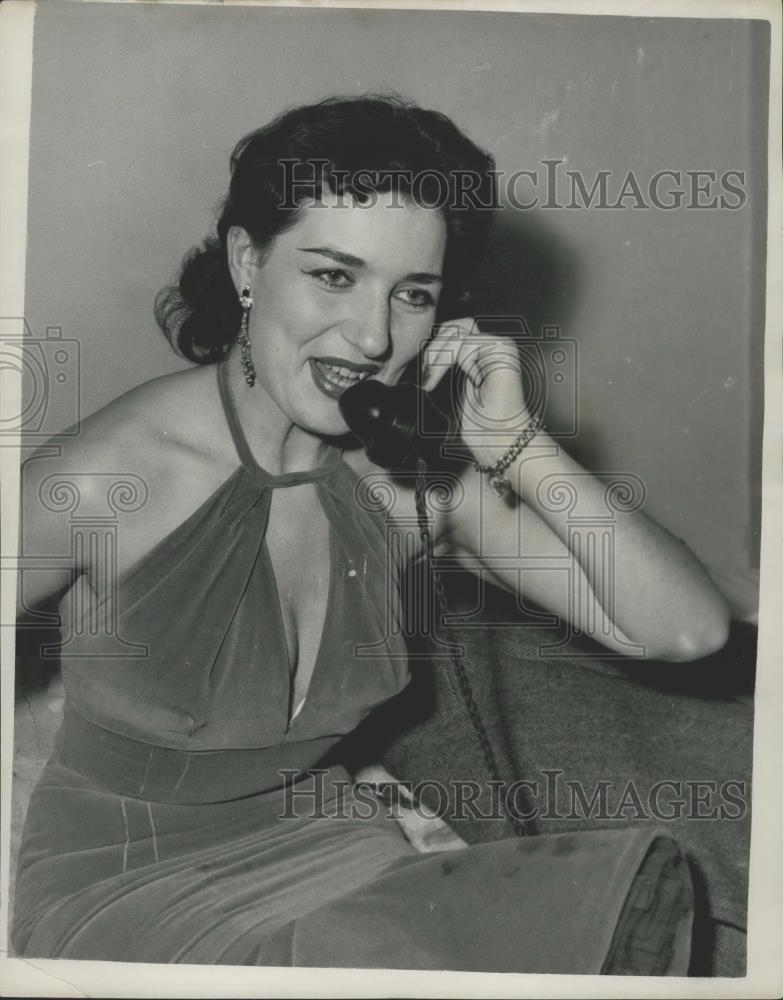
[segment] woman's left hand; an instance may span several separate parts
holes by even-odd
[[[457,364],[468,378],[460,405],[460,433],[463,441],[470,449],[476,461],[483,465],[495,464],[531,419],[524,395],[520,354],[514,340],[508,336],[483,333],[474,318],[465,317],[443,323],[425,349],[423,359],[425,374],[423,388],[428,392],[434,389],[452,365]]]

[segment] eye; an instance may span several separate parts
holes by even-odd
[[[351,287],[354,283],[352,276],[343,269],[318,269],[304,272],[314,277],[325,287],[332,289],[339,289]]]
[[[397,294],[405,297],[400,299],[406,304],[414,309],[424,310],[435,306],[435,298],[426,290],[417,288],[410,288],[406,289],[401,289]]]

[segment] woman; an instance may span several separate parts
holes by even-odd
[[[178,284],[157,302],[162,328],[195,367],[140,385],[88,419],[58,460],[37,460],[25,478],[25,525],[41,554],[68,550],[70,524],[40,500],[60,482],[76,483],[81,517],[106,509],[107,478],[121,470],[145,501],[120,514],[114,584],[97,546],[78,548],[72,566],[35,575],[24,587],[28,605],[66,590],[74,629],[62,652],[67,706],[56,750],[31,800],[20,856],[13,941],[18,953],[35,956],[169,962],[469,969],[495,971],[685,973],[691,892],[676,845],[654,830],[501,841],[439,857],[417,854],[395,824],[365,808],[341,766],[308,776],[375,707],[401,691],[408,678],[396,583],[418,546],[396,540],[383,513],[359,501],[363,482],[385,483],[395,496],[393,528],[417,515],[413,482],[378,466],[352,437],[338,401],[367,377],[393,387],[421,363],[429,392],[454,365],[477,391],[459,405],[460,434],[471,460],[458,465],[458,503],[433,515],[432,543],[515,590],[519,572],[493,556],[513,550],[522,523],[527,555],[567,556],[566,524],[536,498],[542,477],[585,472],[551,441],[526,408],[518,353],[507,339],[477,330],[469,316],[440,325],[435,320],[455,315],[489,225],[495,196],[491,160],[441,115],[389,98],[333,99],[289,112],[241,141],[233,153],[231,184],[214,236],[187,257]],[[685,660],[706,654],[726,641],[727,609],[702,568],[678,541],[637,511],[617,516],[614,602],[603,608],[592,598],[601,583],[588,559],[576,567],[582,599],[575,613],[561,574],[525,572],[526,594],[624,653],[632,642],[654,657]],[[579,495],[586,508],[603,503],[603,485],[582,475]],[[459,178],[468,175],[478,198],[459,203]]]

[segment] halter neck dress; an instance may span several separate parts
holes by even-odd
[[[12,943],[17,954],[33,957],[205,964],[521,971],[600,972],[616,942],[617,926],[643,863],[651,886],[679,861],[675,846],[652,831],[636,830],[630,838],[605,830],[576,846],[571,835],[490,842],[442,855],[417,853],[394,820],[358,792],[344,767],[320,763],[374,708],[403,690],[408,680],[406,646],[398,626],[400,567],[390,554],[384,517],[361,493],[356,475],[333,447],[322,467],[274,476],[258,465],[244,436],[222,362],[217,372],[223,409],[241,464],[192,514],[119,579],[98,606],[117,609],[113,636],[78,627],[63,645],[64,716],[55,749],[30,800],[19,856]],[[326,616],[309,687],[297,711],[278,593],[265,537],[273,492],[311,482],[329,525],[330,573]],[[658,906],[674,930],[666,939],[666,971],[683,974],[682,941],[689,922],[686,887]]]

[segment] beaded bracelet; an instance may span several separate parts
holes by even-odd
[[[537,417],[521,432],[501,458],[495,463],[491,465],[482,465],[477,462],[473,462],[473,468],[477,471],[489,475],[489,482],[496,494],[502,497],[510,490],[511,484],[509,480],[504,474],[507,468],[517,456],[530,442],[544,426],[541,417]]]

